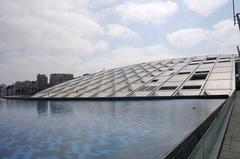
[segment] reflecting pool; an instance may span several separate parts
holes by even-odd
[[[74,159],[91,159],[114,158],[134,158],[138,159],[143,158],[162,158],[177,144],[188,134],[210,115],[216,109],[225,101],[221,99],[170,100],[124,101],[35,101],[5,100],[0,99],[0,159],[57,159],[61,158]]]

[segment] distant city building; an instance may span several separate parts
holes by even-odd
[[[50,77],[50,86],[53,86],[69,80],[72,80],[73,78],[73,74],[51,74]]]
[[[14,85],[10,85],[8,86],[7,87],[7,96],[15,96],[16,94],[16,89]]]
[[[2,84],[0,86],[0,97],[6,96],[7,94],[7,89],[6,85]]]
[[[23,95],[32,95],[38,92],[37,84],[36,81],[27,81],[23,82],[23,87],[24,85],[23,90]]]
[[[38,92],[38,90],[37,85],[35,81],[26,81],[22,82],[18,81],[16,83],[7,87],[7,95],[10,96],[27,96],[32,95]]]
[[[37,85],[38,91],[41,91],[47,88],[48,86],[48,79],[46,75],[44,74],[38,74],[37,77]]]
[[[17,81],[13,86],[15,87],[16,93],[15,95],[23,95],[24,94],[23,91],[24,87],[24,83],[19,81]]]
[[[36,93],[48,88],[48,86],[53,86],[73,79],[73,74],[51,74],[50,77],[50,84],[48,84],[48,77],[44,74],[38,74],[37,76],[37,80],[35,81],[18,81],[15,83],[11,85],[7,86],[3,84],[0,84],[0,97],[7,96],[30,96],[36,94]]]

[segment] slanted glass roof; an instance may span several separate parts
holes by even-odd
[[[213,95],[231,95],[235,89],[235,59],[236,55],[226,54],[228,55],[202,56],[180,58],[156,61],[137,64],[94,73],[86,76],[80,77],[74,79],[49,88],[34,95],[33,98],[77,98],[108,97],[131,97],[164,96],[190,96]]]

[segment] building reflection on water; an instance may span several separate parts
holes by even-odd
[[[62,102],[50,102],[50,113],[52,114],[59,113],[64,114],[69,113],[73,113],[73,106],[67,104]]]
[[[48,112],[48,102],[46,101],[38,101],[37,104],[37,111],[39,115],[47,114]]]
[[[61,113],[59,114],[73,113],[73,108],[72,106],[67,104],[64,102],[58,102],[42,101],[38,101],[37,104],[37,111],[39,115],[49,114],[48,113],[52,114]]]

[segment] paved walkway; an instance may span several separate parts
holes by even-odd
[[[230,120],[224,140],[220,154],[220,159],[240,159],[240,91],[238,91],[237,94],[237,98],[234,105],[232,115],[231,114]]]

